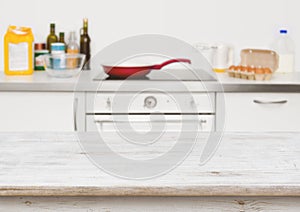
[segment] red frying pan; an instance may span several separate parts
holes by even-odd
[[[128,77],[132,76],[136,78],[140,77],[144,77],[146,75],[152,71],[150,70],[159,70],[163,68],[163,67],[172,63],[182,62],[191,64],[190,63],[192,62],[188,59],[184,59],[181,58],[177,59],[173,59],[163,62],[165,63],[155,65],[139,66],[118,66],[102,65],[104,69],[105,73],[112,77],[116,78],[120,78],[124,79]]]

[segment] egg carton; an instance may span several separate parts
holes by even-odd
[[[231,66],[227,71],[229,77],[238,78],[248,80],[256,80],[260,81],[269,80],[272,78],[273,73],[271,69],[267,67],[261,67],[237,66]]]

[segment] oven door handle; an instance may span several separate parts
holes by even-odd
[[[122,123],[144,123],[149,121],[143,120],[125,121],[120,120],[116,120],[116,121],[108,119],[109,120],[94,120],[94,121],[95,124],[99,124],[102,130],[104,124]],[[204,129],[204,125],[208,123],[207,119],[200,119],[198,122],[199,130],[203,130]],[[184,121],[180,120],[167,120],[164,122],[168,123],[172,123],[174,124],[181,123]],[[163,122],[163,120],[154,120],[150,121],[148,122],[150,123],[156,123]],[[193,120],[185,120],[184,122],[191,122],[191,124]]]
[[[150,121],[144,120],[125,121],[124,119],[124,121],[120,120],[94,120],[94,123],[101,123],[99,124],[108,123],[129,123],[127,122],[136,123],[148,122],[152,123],[150,122],[156,123],[166,121],[164,122],[172,123],[189,122],[193,122],[193,120],[184,120],[186,121],[180,120],[154,120]],[[206,124],[207,122],[207,120],[205,119],[200,119],[198,122],[201,124]]]

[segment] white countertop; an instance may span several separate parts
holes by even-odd
[[[272,85],[280,84],[278,85],[285,84],[292,84],[299,85],[300,83],[300,72],[295,72],[291,73],[275,73],[269,81],[265,81],[247,80],[230,77],[225,73],[218,73],[217,75],[219,80],[224,84],[242,84],[240,85],[247,84],[251,84],[255,85],[264,84],[274,84]]]
[[[95,166],[88,158],[86,153],[82,149],[76,133],[0,133],[0,196],[300,196],[300,133],[237,133],[225,134],[219,148],[213,158],[203,166],[198,165],[203,143],[198,142],[191,153],[182,164],[167,174],[149,180],[127,180],[110,175]],[[107,141],[122,153],[132,156],[138,154],[134,148],[126,148],[116,144],[121,141],[114,133],[107,135]],[[164,140],[164,144],[173,140],[171,134]],[[143,153],[149,156],[153,156],[158,152],[151,151]],[[95,153],[106,154],[102,149],[95,149]],[[90,134],[80,134],[87,138],[94,135]],[[118,164],[122,168],[122,163]]]
[[[76,91],[82,92],[89,91],[97,91],[101,83],[101,91],[117,91],[124,81],[120,80],[108,80],[100,82],[92,80],[99,74],[97,71],[83,71],[79,76],[71,78],[54,78],[49,76],[44,72],[34,72],[34,74],[29,76],[7,76],[2,72],[0,72],[0,91],[67,91],[71,92]],[[219,92],[223,91],[228,92],[300,92],[300,72],[296,72],[291,74],[285,74],[275,73],[271,81],[253,81],[231,78],[226,74],[217,74],[218,78],[221,83],[212,82],[203,82],[187,81],[183,82],[190,91],[199,92],[204,91],[215,92]],[[179,82],[170,81],[162,83],[158,81],[160,87],[165,90],[172,89],[169,91],[176,91],[176,87]],[[150,86],[158,82],[148,81],[131,81],[132,86],[130,91],[134,91],[132,89],[138,89],[139,85],[145,86],[146,83]],[[220,83],[222,84],[223,89],[220,89]]]

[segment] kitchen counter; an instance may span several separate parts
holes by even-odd
[[[299,211],[300,205],[300,133],[237,133],[225,134],[219,148],[214,156],[207,164],[200,166],[199,160],[202,148],[201,138],[205,135],[199,135],[200,140],[183,163],[169,172],[161,176],[145,180],[128,180],[113,176],[103,171],[91,162],[78,141],[78,134],[82,138],[93,138],[93,134],[59,133],[0,133],[0,209],[8,211],[126,211],[179,211],[292,211]],[[130,156],[139,155],[134,148],[125,148],[119,145],[116,149]],[[115,148],[116,142],[121,140],[114,134],[110,133],[107,137],[110,145]],[[162,142],[165,144],[173,140],[171,134]],[[146,156],[155,156],[157,152],[153,151],[147,151]],[[94,149],[95,153],[104,154],[108,153],[100,149]],[[162,148],[158,145],[158,149],[164,149],[165,145],[161,144]],[[118,167],[123,167],[123,163],[119,163]]]
[[[73,92],[72,91],[84,92],[101,90],[102,91],[117,91],[123,82],[118,80],[104,81],[101,82],[92,80],[100,73],[95,71],[84,71],[80,76],[72,78],[63,79],[50,77],[44,72],[36,72],[30,76],[6,76],[2,71],[0,74],[0,91],[58,91],[56,92],[65,91]],[[300,71],[292,74],[283,74],[275,73],[271,81],[249,81],[240,79],[230,78],[225,74],[217,74],[217,75],[222,85],[221,87],[219,83],[210,81],[206,82],[183,82],[186,87],[191,91],[199,92],[203,91],[216,92],[220,92],[224,90],[226,92],[300,92]],[[145,86],[159,88],[168,91],[179,91],[183,89],[177,84],[179,83],[170,81],[162,83],[147,81],[131,81],[130,86],[122,87],[122,91],[134,91],[134,89],[139,89],[139,86],[145,87]]]

